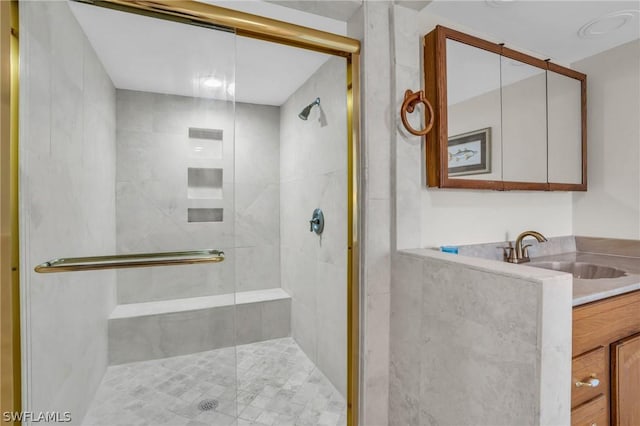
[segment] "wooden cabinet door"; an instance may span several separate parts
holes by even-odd
[[[640,334],[636,334],[611,345],[612,379],[611,394],[612,392],[613,424],[617,426],[636,426],[640,425]]]

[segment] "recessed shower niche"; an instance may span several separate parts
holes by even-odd
[[[196,168],[188,167],[188,187],[187,191],[189,199],[222,199],[223,197],[222,187],[223,179],[223,169],[219,168]]]
[[[196,159],[223,159],[223,129],[215,129],[199,128],[189,127],[189,157]]]
[[[188,223],[207,222],[223,222],[223,208],[188,208]]]

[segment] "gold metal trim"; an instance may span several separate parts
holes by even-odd
[[[359,53],[360,47],[359,41],[331,33],[301,26],[277,20],[190,0],[158,0],[154,1],[134,0],[79,0],[104,7],[117,8],[125,8],[131,11],[135,10],[171,16],[184,20],[211,25],[220,26],[235,30],[236,35],[253,38],[260,39],[345,57]]]
[[[34,268],[35,272],[44,273],[97,270],[132,268],[143,267],[168,266],[203,263],[215,263],[224,261],[224,252],[212,249],[205,249],[192,251],[152,253],[126,254],[120,255],[86,257],[64,258],[55,259],[38,265]]]
[[[347,70],[348,82],[347,102],[348,126],[348,243],[347,282],[347,304],[348,308],[347,317],[347,374],[348,378],[347,389],[347,426],[355,426],[359,424],[359,392],[360,378],[359,374],[360,322],[360,288],[359,219],[360,191],[361,185],[360,176],[360,54],[353,54],[349,57]]]
[[[0,413],[19,411],[21,406],[20,328],[18,212],[18,89],[19,85],[18,16],[18,1],[0,1],[0,68],[0,241],[0,315],[1,331],[0,376],[1,382]],[[20,425],[20,421],[11,421],[6,424]]]

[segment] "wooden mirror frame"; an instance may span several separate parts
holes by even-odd
[[[428,187],[503,190],[575,191],[587,191],[587,106],[586,75],[571,69],[507,48],[503,45],[494,43],[439,25],[424,37],[424,83],[426,98],[432,104],[435,111],[435,122],[432,130],[426,137],[426,181]],[[535,67],[560,74],[581,81],[582,182],[577,184],[545,182],[529,182],[448,178],[448,120],[446,50],[446,39],[452,40],[522,62]]]

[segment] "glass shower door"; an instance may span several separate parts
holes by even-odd
[[[234,424],[236,420],[235,331],[236,257],[234,208],[235,74],[235,33],[73,2],[21,2],[21,214],[24,375],[24,410],[34,413],[55,413],[57,419],[85,425],[178,424]]]
[[[235,172],[237,265],[236,276],[238,418],[241,424],[274,425],[325,425],[344,426],[346,421],[347,357],[347,305],[348,211],[347,62],[343,58],[238,36],[238,69],[236,109]],[[254,71],[246,66],[250,52],[260,52],[260,57],[269,58],[269,65]],[[277,87],[277,93],[260,98],[255,87]],[[323,211],[324,226],[317,226],[312,217]]]

